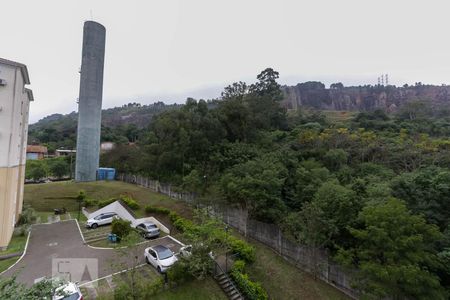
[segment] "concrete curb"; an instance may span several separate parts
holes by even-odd
[[[133,268],[129,268],[130,269],[125,269],[114,273],[100,278],[98,278],[89,282],[86,282],[82,284],[78,285],[78,287],[82,287],[99,281],[107,278],[110,277],[126,272],[132,270]],[[140,268],[147,265],[148,264],[141,264],[134,267],[135,268]]]
[[[181,245],[183,246],[181,247],[187,246],[185,244],[176,239],[170,235],[168,235],[168,237],[177,243]]]
[[[0,275],[2,275],[6,272],[12,268],[18,263],[20,262],[25,255],[26,254],[29,241],[31,233],[31,228],[30,226],[30,231],[28,233],[27,239],[24,250],[22,254],[18,260],[8,268],[2,272],[1,271]]]
[[[0,256],[0,261],[3,260],[4,260],[15,257],[21,256],[24,253],[22,252],[14,252],[16,253],[5,254],[7,255]]]
[[[168,237],[170,238],[181,245],[184,246],[184,244],[171,237],[170,235],[165,235],[167,236],[160,237],[155,239],[143,241],[135,244],[136,245],[130,246],[126,246],[111,248],[113,247],[100,247],[92,246],[86,243],[84,244],[90,248],[94,249],[109,250],[120,249],[124,249],[135,246],[142,245],[151,241],[155,241]]]
[[[86,244],[86,242],[83,234],[80,227],[77,219],[71,219],[75,221],[77,226],[79,230],[79,232],[84,244]]]

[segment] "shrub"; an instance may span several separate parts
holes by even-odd
[[[22,236],[22,237],[27,235],[30,229],[30,227],[26,225],[23,225],[19,227],[16,229],[18,230],[13,233],[18,236]]]
[[[154,295],[161,291],[163,291],[162,290],[164,286],[164,278],[161,276],[158,277],[158,278],[145,285],[144,288],[143,293],[144,299],[149,299]]]
[[[236,261],[231,270],[230,274],[232,278],[236,284],[238,288],[244,295],[246,299],[253,300],[265,300],[269,298],[266,292],[259,283],[251,281],[248,276],[249,275],[242,273],[245,266],[245,261]]]
[[[247,262],[251,263],[255,261],[256,257],[255,248],[246,242],[242,240],[232,236],[228,238],[228,244],[231,249],[233,253],[237,254],[240,258]],[[182,232],[194,232],[196,229],[196,225],[191,221],[181,217],[176,212],[170,211],[169,217],[175,228]],[[218,239],[222,239],[223,236],[216,235]]]
[[[125,300],[132,299],[132,297],[130,296],[132,293],[130,286],[130,285],[125,282],[120,282],[116,287],[114,290],[114,299],[119,300]]]
[[[173,221],[173,224],[175,227],[176,228],[182,232],[191,232],[195,230],[195,227],[192,221],[179,217],[174,223]]]
[[[159,207],[150,205],[147,205],[145,208],[145,212],[148,214],[152,213],[156,213],[168,215],[172,212],[168,209],[163,207]]]
[[[133,210],[135,210],[139,209],[140,206],[139,205],[132,197],[125,195],[121,195],[120,198],[127,206]]]
[[[176,212],[172,211],[169,213],[169,217],[172,223],[173,223],[180,218],[181,218]]]
[[[114,198],[111,198],[106,200],[101,201],[98,203],[98,207],[101,208],[106,206],[118,200]]]
[[[233,269],[242,273],[244,272],[245,264],[246,263],[242,260],[238,260],[236,261],[235,261],[233,265]]]
[[[228,242],[229,246],[230,246],[233,253],[238,254],[239,257],[245,261],[251,263],[255,261],[256,257],[255,248],[246,242],[237,238],[233,237],[229,237]]]
[[[139,209],[140,206],[139,205],[134,199],[129,196],[125,195],[122,195],[118,198],[112,198],[98,202],[98,207],[101,208],[106,206],[116,201],[120,200],[130,208],[130,209],[135,210]]]
[[[111,231],[114,235],[115,234],[121,239],[125,238],[130,232],[131,230],[131,222],[126,220],[120,219],[114,219],[112,223],[112,227]]]
[[[84,206],[87,207],[91,207],[99,205],[99,201],[96,199],[85,199],[84,202]]]
[[[21,211],[23,212],[19,215],[18,224],[18,225],[31,224],[35,222],[36,222],[37,216],[35,210],[29,206],[27,206]]]
[[[170,284],[179,284],[185,282],[185,281],[193,279],[192,275],[189,273],[188,269],[188,265],[183,262],[184,261],[179,261],[168,270],[167,273],[168,279]]]
[[[251,263],[255,261],[256,257],[255,248],[246,242],[233,236],[229,236],[227,242],[233,253],[237,254],[240,258],[247,262]],[[170,211],[169,216],[170,219],[175,228],[182,232],[194,232],[196,229],[196,225],[191,221],[184,218],[180,216],[174,211]],[[220,240],[224,238],[223,235],[215,233],[216,237]],[[154,207],[150,208],[154,210]]]

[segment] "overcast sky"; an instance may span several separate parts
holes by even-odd
[[[77,109],[76,100],[78,96],[83,22],[92,19],[103,24],[107,31],[103,107],[108,108],[130,102],[152,103],[158,101],[182,103],[186,97],[207,98],[218,97],[223,86],[239,80],[252,82],[258,73],[266,67],[271,67],[280,72],[280,84],[293,84],[309,80],[320,80],[327,84],[340,81],[346,85],[375,84],[380,73],[388,73],[392,84],[400,85],[419,81],[434,84],[450,83],[450,34],[449,1],[325,0],[288,1],[208,0],[153,1],[47,0],[31,1],[0,1],[0,57],[24,63],[28,66],[35,100],[31,108],[30,122],[34,122],[46,115],[54,113],[68,113]]]

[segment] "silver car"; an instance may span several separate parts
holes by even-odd
[[[94,229],[102,225],[107,225],[111,224],[114,219],[118,218],[118,216],[116,213],[110,212],[112,213],[103,213],[99,215],[94,218],[90,219],[87,220],[86,225],[87,228],[91,228]]]
[[[155,224],[152,222],[145,222],[136,226],[136,229],[141,233],[144,238],[154,238],[159,236],[160,235],[160,231],[156,224]]]

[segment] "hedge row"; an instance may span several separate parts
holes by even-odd
[[[152,206],[150,205],[145,207],[145,211],[148,213],[160,213],[168,215],[171,221],[175,228],[182,232],[192,232],[196,230],[196,225],[191,221],[182,217],[175,212],[163,207]],[[237,254],[240,258],[247,262],[251,263],[255,261],[256,256],[255,252],[255,248],[246,242],[233,236],[229,236],[227,239],[228,244],[231,249],[233,253]]]
[[[85,199],[84,202],[84,206],[87,207],[99,206],[99,201],[96,199]]]
[[[184,218],[180,216],[175,212],[173,212],[173,211],[169,213],[169,217],[171,221],[175,227],[176,228],[182,232],[194,232],[196,229],[196,225],[190,220]]]
[[[244,273],[245,261],[239,260],[234,263],[230,274],[233,280],[236,284],[238,288],[244,295],[246,299],[253,300],[267,300],[268,298],[267,292],[263,289],[260,283],[254,282],[249,279],[248,275]]]
[[[98,207],[101,208],[102,208],[118,200],[114,198],[110,198],[110,199],[103,200],[98,202]]]
[[[250,263],[254,262],[256,258],[255,248],[249,244],[242,240],[232,236],[228,238],[228,241],[229,245],[232,250],[232,252],[238,254],[240,258]]]
[[[139,209],[140,206],[139,205],[136,201],[129,196],[125,195],[122,195],[118,198],[112,198],[108,199],[98,202],[98,207],[101,208],[106,206],[118,200],[122,200],[130,209],[135,210]],[[95,200],[89,200],[89,202],[88,203],[85,199],[85,204],[88,208],[88,206],[93,206]]]
[[[123,201],[127,206],[133,210],[138,210],[140,207],[138,203],[132,198],[129,196],[125,195],[121,195],[119,199]]]

